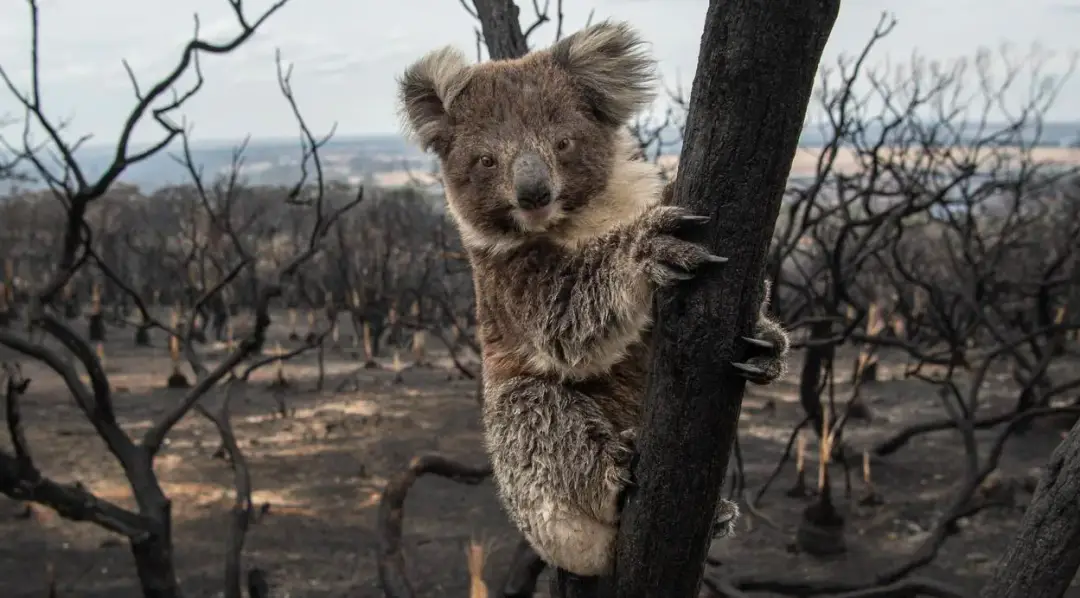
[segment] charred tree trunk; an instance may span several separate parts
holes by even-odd
[[[214,329],[214,336],[215,340],[221,342],[226,340],[226,334],[230,315],[227,307],[222,303],[213,310],[212,315],[212,325]]]
[[[156,534],[142,540],[131,542],[131,550],[134,558],[144,598],[180,598],[181,595],[172,558],[172,546],[167,529],[163,535]]]
[[[77,319],[79,315],[79,305],[78,301],[72,298],[63,302],[64,317],[69,320]]]
[[[366,321],[369,327],[371,344],[371,355],[373,359],[378,358],[382,350],[382,340],[386,332],[385,319],[375,318]],[[392,338],[387,341],[393,346]]]
[[[519,8],[513,0],[473,0],[477,15],[481,23],[482,34],[490,59],[497,60],[515,58],[522,56],[528,52],[527,42],[519,21]]]
[[[633,489],[621,517],[614,583],[605,584],[620,598],[646,598],[662,587],[667,598],[691,598],[698,595],[714,516],[737,427],[745,383],[728,364],[743,357],[735,339],[750,332],[761,300],[761,281],[777,216],[802,128],[818,64],[839,9],[839,0],[798,1],[710,0],[696,73],[691,92],[686,131],[673,202],[696,213],[712,216],[707,244],[715,254],[731,258],[726,266],[689,283],[659,292],[653,336],[651,370]]]
[[[149,331],[149,324],[143,322],[137,326],[134,338],[134,344],[138,347],[149,347],[151,343]]]
[[[820,321],[812,324],[810,332],[810,346],[805,350],[803,365],[800,373],[799,390],[799,399],[806,415],[810,419],[811,427],[820,437],[823,423],[823,410],[821,400],[821,382],[824,365],[834,358],[835,346],[831,344],[824,346],[814,345],[814,341],[822,341],[829,338],[832,334],[832,325],[830,321]]]
[[[127,472],[140,512],[151,523],[150,534],[130,540],[130,547],[135,563],[144,598],[181,598],[182,594],[176,573],[171,533],[171,502],[163,493],[153,473],[153,459],[147,452],[142,452],[132,459],[131,469]]]
[[[1080,423],[1078,423],[1054,452],[1043,474],[1031,503],[1023,517],[1020,531],[995,569],[995,574],[980,594],[981,598],[1025,598],[1030,597],[1059,598],[1064,596],[1080,565],[1080,503],[1077,499],[1080,494]]]
[[[105,341],[106,332],[105,331],[105,325],[103,313],[99,311],[91,314],[88,319],[88,337],[91,342],[100,342]]]

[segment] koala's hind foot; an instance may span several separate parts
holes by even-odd
[[[726,499],[721,499],[718,503],[714,518],[712,538],[717,539],[725,539],[734,535],[736,526],[740,513],[737,503]]]
[[[768,384],[783,376],[786,370],[786,362],[790,345],[788,336],[779,323],[763,316],[758,320],[752,337],[741,338],[747,346],[747,358],[742,362],[735,362],[731,364],[741,376],[753,383],[761,385]]]
[[[722,498],[718,501],[714,516],[712,530],[712,539],[725,539],[734,535],[737,522],[740,515],[738,503]],[[636,443],[638,432],[637,428],[630,428],[620,433],[619,437],[627,453],[622,454],[636,455]],[[618,499],[620,514],[625,504],[627,494],[633,484],[631,480],[623,489]],[[620,465],[630,464],[630,458],[621,462]]]

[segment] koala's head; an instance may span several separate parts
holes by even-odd
[[[627,24],[604,22],[572,34],[545,50],[530,53],[523,58],[469,65],[460,51],[449,47],[431,52],[409,67],[399,81],[399,98],[406,128],[424,149],[434,151],[440,158],[449,204],[467,240],[489,244],[533,234],[556,233],[589,209],[590,203],[604,191],[619,161],[627,159],[620,147],[621,132],[630,119],[654,98],[654,62],[645,49],[645,44]]]

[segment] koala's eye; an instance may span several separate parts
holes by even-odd
[[[479,160],[479,162],[483,167],[487,168],[491,168],[495,166],[495,161],[493,157],[489,155],[482,155]]]
[[[563,152],[569,150],[573,145],[572,139],[567,138],[563,138],[558,141],[556,145],[556,151]]]

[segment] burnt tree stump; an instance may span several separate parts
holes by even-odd
[[[88,337],[91,342],[102,342],[106,340],[106,333],[104,317],[103,313],[97,312],[99,313],[92,313],[88,318]]]

